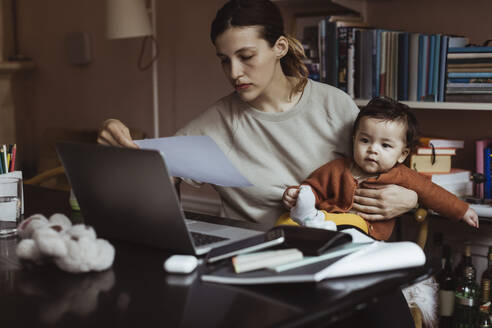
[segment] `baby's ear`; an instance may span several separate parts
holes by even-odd
[[[410,153],[410,148],[407,147],[403,149],[401,154],[398,159],[398,163],[402,164],[408,156]]]

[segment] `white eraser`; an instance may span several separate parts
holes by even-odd
[[[194,256],[190,255],[173,255],[167,259],[164,263],[164,268],[167,272],[172,273],[180,273],[184,274],[191,273],[196,267],[198,263],[198,259]]]

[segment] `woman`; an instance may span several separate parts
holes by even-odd
[[[349,155],[350,133],[352,124],[358,112],[358,108],[349,96],[336,88],[307,79],[307,71],[302,62],[304,55],[301,44],[294,39],[284,35],[282,17],[277,7],[268,0],[228,1],[217,13],[211,27],[211,38],[225,74],[234,88],[234,92],[218,101],[207,110],[177,132],[177,135],[206,135],[211,136],[236,167],[255,186],[246,188],[232,188],[214,186],[222,200],[223,216],[270,224],[274,224],[279,215],[285,211],[281,204],[282,194],[286,187],[299,184],[314,169],[338,157]],[[413,191],[394,185],[376,186],[366,185],[357,190],[353,208],[366,220],[379,220],[395,217],[415,207],[418,198]],[[105,122],[98,136],[99,144],[131,147],[138,147],[132,142],[127,127],[119,120],[111,119]]]
[[[258,222],[274,224],[279,215],[285,211],[281,204],[283,192],[287,186],[299,184],[312,170],[338,157],[350,155],[351,128],[359,110],[349,96],[336,88],[307,79],[307,71],[302,62],[304,55],[301,45],[294,39],[284,35],[282,17],[277,7],[269,0],[233,0],[228,2],[218,11],[211,28],[211,38],[225,74],[234,88],[234,92],[220,100],[176,133],[179,135],[207,135],[213,138],[237,168],[255,186],[244,188],[229,188],[214,186],[220,195],[225,216]],[[353,208],[359,215],[368,220],[378,220],[395,217],[415,207],[417,202],[416,192],[394,185],[376,186],[366,185],[356,190]],[[350,327],[362,324],[369,327],[413,327],[412,320],[401,291],[380,298],[378,304],[373,304],[336,326]],[[97,140],[101,144],[136,148],[125,125],[116,119],[109,119],[104,123]]]

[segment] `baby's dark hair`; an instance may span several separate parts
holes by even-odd
[[[418,144],[419,130],[418,121],[410,110],[409,106],[406,105],[387,97],[376,97],[369,101],[368,104],[361,109],[353,125],[352,136],[355,136],[360,121],[363,117],[367,117],[379,119],[387,121],[398,121],[403,123],[407,126],[406,135],[406,143],[408,148],[412,149]]]

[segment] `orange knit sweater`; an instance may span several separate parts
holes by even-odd
[[[327,212],[340,213],[348,212],[353,207],[353,198],[358,183],[352,175],[350,171],[352,159],[340,158],[328,163],[315,170],[303,183],[311,186],[316,198],[316,207]],[[459,199],[453,194],[433,183],[429,178],[410,169],[404,165],[399,164],[391,170],[376,177],[365,180],[365,182],[379,184],[396,184],[416,192],[420,206],[434,210],[442,216],[455,220],[460,220],[464,215],[469,205]],[[370,236],[380,240],[386,240],[390,237],[395,224],[394,219],[377,221],[367,221]]]

